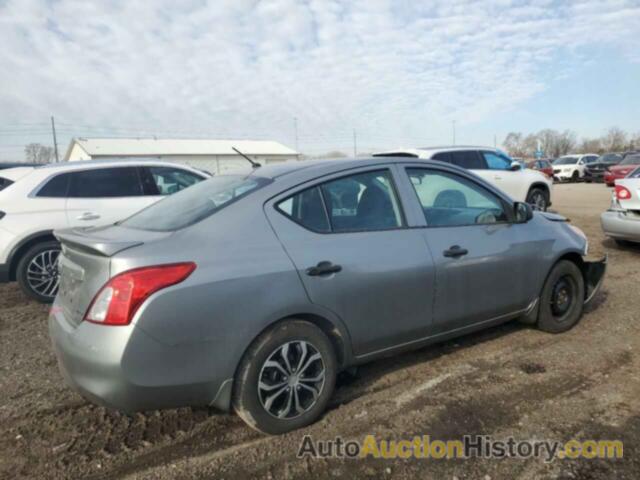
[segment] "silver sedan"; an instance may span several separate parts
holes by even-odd
[[[297,162],[257,168],[250,175],[221,175],[186,189],[110,227],[55,232],[62,245],[60,289],[50,314],[50,333],[61,370],[71,386],[92,401],[127,412],[202,404],[235,411],[252,427],[272,435],[310,424],[320,417],[330,399],[339,370],[518,318],[553,334],[571,329],[581,318],[583,307],[596,293],[604,276],[605,262],[586,262],[588,243],[584,234],[558,215],[533,211],[528,204],[516,202],[471,172],[444,163],[405,158],[374,158],[342,161]]]
[[[619,244],[623,245],[627,243],[640,243],[640,167],[623,179],[616,180],[615,183],[611,207],[601,215],[601,224],[604,232],[607,236],[611,237]]]

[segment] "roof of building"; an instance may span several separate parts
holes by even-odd
[[[71,142],[64,159],[68,160],[73,146],[77,145],[90,156],[150,156],[173,155],[238,155],[232,148],[233,147],[248,155],[297,155],[298,153],[292,149],[274,141],[232,140],[145,138],[75,138]]]

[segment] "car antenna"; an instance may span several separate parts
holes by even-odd
[[[262,165],[259,163],[254,161],[249,157],[243,153],[233,146],[231,148],[237,153],[243,157],[251,163],[252,167],[252,168],[256,169],[260,167]]]

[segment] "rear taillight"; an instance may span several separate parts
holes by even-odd
[[[196,268],[196,264],[192,262],[144,267],[123,272],[110,279],[102,288],[94,298],[85,316],[86,321],[106,325],[128,325],[144,300],[157,291],[184,281]]]
[[[620,200],[627,200],[631,198],[631,193],[626,187],[619,185],[615,185],[615,194],[617,199]]]

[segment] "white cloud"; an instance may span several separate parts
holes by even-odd
[[[358,129],[361,144],[372,146],[439,142],[454,118],[460,124],[475,125],[487,119],[491,114],[508,111],[543,91],[550,80],[563,74],[558,62],[587,61],[591,46],[612,46],[632,60],[638,60],[640,7],[635,0],[590,0],[558,6],[545,0],[527,2],[496,0],[484,2],[465,0],[426,2],[367,0],[340,2],[333,0],[292,1],[288,0],[187,2],[123,0],[117,2],[9,0],[0,5],[0,125],[39,121],[53,113],[60,119],[62,133],[100,134],[100,130],[72,129],[70,125],[106,126],[112,134],[143,133],[210,135],[221,137],[270,137],[293,144],[293,116],[298,118],[301,150],[318,151],[350,145],[353,127]]]

